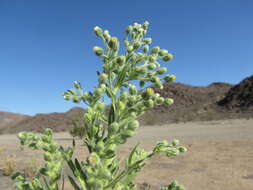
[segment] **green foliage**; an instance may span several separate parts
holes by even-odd
[[[20,190],[27,190],[36,189],[40,190],[44,189],[51,190],[57,190],[59,189],[58,185],[58,181],[61,179],[62,175],[63,160],[63,156],[70,158],[73,154],[73,150],[69,149],[65,151],[61,150],[58,144],[53,141],[53,133],[51,129],[46,129],[42,135],[38,135],[30,132],[23,132],[19,133],[18,137],[22,145],[28,146],[33,149],[42,150],[44,151],[44,157],[45,163],[44,167],[40,169],[39,174],[40,175],[35,177],[29,181],[26,177],[24,173],[17,172],[17,173],[13,175],[12,179],[16,181],[15,187]],[[39,176],[42,178],[43,182],[39,180]]]
[[[89,152],[88,159],[80,161],[72,158],[73,148],[64,149],[55,143],[52,139],[52,131],[47,129],[44,134],[40,137],[32,133],[23,133],[19,134],[19,138],[22,144],[37,149],[41,149],[44,151],[45,167],[40,170],[40,174],[45,178],[43,185],[38,176],[28,183],[22,174],[18,174],[13,178],[18,182],[15,186],[19,189],[41,189],[54,190],[59,188],[57,183],[61,178],[63,158],[66,161],[73,174],[68,176],[70,182],[75,190],[133,190],[136,186],[133,181],[137,175],[145,165],[145,161],[158,154],[164,154],[169,157],[178,155],[186,151],[186,147],[178,146],[179,140],[174,140],[170,143],[166,141],[158,142],[151,151],[146,151],[135,146],[126,159],[124,167],[120,167],[120,160],[117,156],[117,150],[118,146],[127,142],[127,140],[135,134],[139,124],[137,117],[153,107],[164,103],[169,104],[173,103],[172,99],[160,97],[152,88],[142,89],[146,83],[150,82],[159,88],[163,88],[162,80],[169,82],[175,80],[175,75],[164,75],[167,71],[167,67],[161,67],[159,61],[169,61],[174,57],[168,51],[157,46],[151,47],[152,39],[144,36],[146,35],[149,23],[145,22],[142,24],[135,23],[127,28],[124,43],[125,50],[120,55],[120,42],[117,37],[112,37],[107,30],[103,30],[98,27],[94,28],[94,33],[104,41],[104,47],[95,46],[92,51],[103,61],[102,72],[97,72],[98,78],[98,85],[94,88],[93,92],[85,92],[79,82],[74,82],[74,88],[69,90],[64,93],[64,98],[75,103],[83,102],[89,107],[83,117],[83,128],[81,136]],[[174,182],[168,186],[161,188],[165,190],[180,190],[184,188],[178,185]],[[103,100],[106,95],[111,100],[108,112]],[[139,81],[139,87],[135,85]]]

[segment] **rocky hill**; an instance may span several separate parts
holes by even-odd
[[[5,127],[0,130],[0,133],[16,133],[22,131],[36,131],[40,132],[44,131],[45,128],[51,128],[55,131],[57,132],[69,130],[72,126],[72,122],[73,118],[81,113],[84,113],[85,110],[81,108],[77,107],[75,107],[64,113],[58,113],[40,114],[34,115],[36,116],[28,117],[24,118],[18,122],[6,124]]]
[[[163,91],[153,87],[154,90],[162,96],[172,98],[174,99],[174,105],[161,105],[154,108],[139,118],[140,122],[145,125],[163,124],[181,122],[205,120],[214,120],[234,118],[246,118],[253,117],[253,76],[252,76],[245,79],[237,85],[233,85],[219,82],[211,84],[205,87],[203,86],[193,86],[180,83],[165,83]],[[38,131],[44,131],[42,130],[49,127],[56,131],[69,131],[72,127],[72,122],[74,118],[85,112],[82,108],[77,107],[63,113],[38,114],[32,117],[23,115],[0,112],[0,133],[14,133],[25,130]]]
[[[13,125],[25,119],[31,118],[29,117],[31,116],[21,114],[6,112],[0,111],[0,131],[4,128],[9,125]]]
[[[244,111],[249,110],[253,110],[253,75],[243,80],[238,84],[231,88],[227,93],[226,97],[219,101],[218,104],[219,105],[229,110],[240,110]]]
[[[216,104],[216,102],[224,98],[228,91],[233,85],[225,83],[213,83],[205,87],[201,86],[195,86],[187,85],[180,83],[166,83],[161,91],[157,89],[158,88],[153,87],[157,93],[159,93],[162,97],[166,97],[174,99],[174,104],[170,105],[161,105],[156,107],[152,110],[148,112],[144,115],[141,118],[142,123],[147,125],[160,124],[179,122],[183,122],[197,120],[205,120],[220,119],[219,112],[219,108]]]

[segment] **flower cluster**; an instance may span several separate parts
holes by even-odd
[[[95,46],[93,49],[95,55],[101,59],[103,63],[101,71],[97,71],[98,79],[98,85],[91,91],[85,91],[79,82],[74,81],[74,88],[66,91],[63,95],[65,100],[69,100],[78,103],[82,102],[86,104],[88,108],[83,117],[84,122],[83,131],[83,141],[87,147],[89,154],[88,159],[80,161],[72,158],[73,148],[65,150],[53,142],[52,137],[52,131],[48,129],[44,134],[40,137],[31,133],[21,133],[19,136],[21,143],[30,147],[45,150],[44,157],[46,163],[45,168],[41,169],[41,174],[48,178],[49,182],[46,188],[40,189],[55,190],[58,188],[56,184],[61,175],[62,159],[65,160],[72,172],[68,177],[70,182],[75,190],[133,190],[136,186],[134,182],[135,177],[145,164],[146,160],[157,154],[163,153],[169,156],[175,156],[186,151],[186,147],[178,146],[179,140],[174,140],[170,144],[166,141],[158,142],[152,151],[147,152],[136,145],[125,160],[125,166],[121,167],[117,153],[117,148],[122,144],[126,143],[128,139],[134,135],[139,127],[138,116],[142,115],[146,111],[160,104],[172,104],[174,100],[162,97],[151,88],[145,88],[145,84],[152,84],[161,89],[163,88],[163,82],[171,82],[176,79],[175,75],[166,75],[167,71],[167,67],[161,67],[161,62],[166,62],[171,60],[173,56],[169,51],[158,46],[152,46],[152,39],[146,36],[149,24],[147,21],[142,24],[135,23],[132,25],[128,26],[125,32],[124,45],[125,51],[121,55],[120,46],[120,41],[117,37],[111,36],[108,30],[104,30],[97,26],[94,29],[95,34],[104,41],[104,47]],[[25,179],[18,175],[15,179],[19,181],[19,184],[24,184]],[[103,101],[105,96],[111,100],[107,107]],[[174,190],[175,184],[172,189],[168,186],[166,190]],[[40,183],[38,187],[44,187]],[[33,181],[28,184],[32,186]]]
[[[69,155],[69,159],[72,155],[74,151],[69,149],[65,151],[61,151],[59,145],[54,142],[53,137],[53,131],[50,129],[46,129],[42,135],[40,136],[31,132],[22,132],[17,135],[22,145],[25,145],[33,149],[42,150],[44,151],[44,155],[45,165],[44,167],[40,169],[39,174],[45,177],[45,184],[43,185],[37,177],[33,178],[31,181],[27,180],[25,175],[19,172],[14,175],[13,179],[17,181],[15,187],[20,190],[38,190],[47,188],[51,190],[58,190],[58,180],[60,180],[62,176],[63,158],[62,154]]]

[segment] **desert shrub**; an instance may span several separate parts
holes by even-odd
[[[0,155],[4,154],[5,148],[3,145],[0,145]]]
[[[27,160],[26,160],[25,164],[24,162],[23,172],[26,177],[30,178],[35,177],[38,173],[39,169],[39,165],[38,161],[34,158],[32,158]]]
[[[11,176],[16,170],[16,160],[15,156],[11,155],[10,155],[6,157],[5,157],[3,161],[3,166],[2,171],[3,169],[3,174],[6,176]]]
[[[83,114],[78,114],[72,118],[72,127],[70,131],[68,132],[74,137],[76,137],[83,138],[85,134],[85,124],[83,118]]]
[[[122,166],[118,157],[117,150],[120,145],[126,143],[128,139],[134,135],[139,125],[137,118],[155,106],[165,103],[172,104],[173,100],[169,98],[163,98],[151,88],[143,89],[146,83],[152,83],[159,88],[163,88],[163,81],[171,82],[176,79],[174,75],[164,75],[167,71],[167,67],[161,67],[159,61],[166,62],[173,58],[172,54],[158,46],[154,46],[150,48],[152,41],[150,37],[145,37],[149,23],[145,22],[142,24],[135,23],[126,28],[126,36],[124,40],[124,49],[120,55],[120,42],[117,37],[112,37],[107,30],[103,30],[98,27],[94,28],[94,33],[104,41],[104,48],[96,46],[93,48],[94,52],[103,62],[102,71],[97,71],[98,79],[98,84],[91,92],[85,92],[79,82],[74,82],[74,87],[64,93],[64,99],[78,103],[83,102],[88,106],[87,111],[83,117],[84,133],[82,139],[88,150],[89,154],[87,159],[80,160],[72,158],[75,147],[73,142],[73,146],[65,149],[53,141],[53,131],[47,128],[44,133],[40,135],[29,132],[22,132],[18,136],[22,144],[35,149],[43,150],[45,163],[44,167],[40,169],[40,176],[29,180],[21,173],[17,173],[12,178],[17,181],[16,188],[23,190],[57,190],[60,188],[64,189],[64,183],[60,184],[62,177],[62,172],[63,162],[65,161],[73,173],[67,177],[75,190],[133,190],[137,186],[134,182],[135,178],[144,166],[146,161],[155,155],[160,154],[164,154],[169,157],[178,155],[187,149],[179,145],[179,140],[172,140],[171,142],[163,141],[158,142],[151,151],[146,151],[140,148],[138,143],[131,151],[125,160],[125,164]],[[184,190],[183,186],[174,181],[166,187],[162,187],[163,190]],[[106,111],[106,106],[103,100],[106,95],[110,100],[109,111]],[[139,82],[138,86],[135,85]]]

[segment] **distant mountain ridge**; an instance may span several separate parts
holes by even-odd
[[[12,125],[17,123],[21,121],[30,117],[30,116],[22,114],[7,112],[0,111],[0,130],[6,126],[8,125]]]
[[[179,122],[183,122],[201,120],[212,120],[236,118],[244,118],[253,117],[253,75],[243,80],[239,84],[235,85],[219,82],[213,83],[207,86],[193,86],[180,83],[165,83],[163,89],[161,90],[153,86],[151,87],[163,97],[174,98],[174,104],[170,105],[161,105],[154,108],[139,118],[140,122],[145,125],[163,124]],[[72,127],[72,122],[74,118],[86,111],[85,109],[79,107],[75,107],[64,113],[60,113],[38,114],[34,116],[30,116],[5,112],[0,112],[0,133],[15,133],[26,130],[40,132],[49,127],[57,132],[62,131],[69,131]]]
[[[19,120],[12,123],[8,123],[5,127],[0,129],[0,133],[14,133],[26,130],[27,131],[35,131],[40,132],[44,131],[45,128],[50,128],[54,129],[54,131],[58,132],[68,130],[71,128],[72,121],[75,116],[85,111],[84,109],[77,107],[75,107],[64,113],[58,113],[38,114],[34,115],[36,116],[25,117]],[[0,124],[2,121],[0,117],[0,119]]]

